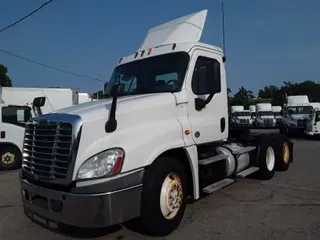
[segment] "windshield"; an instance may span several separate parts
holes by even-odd
[[[281,112],[274,112],[274,116],[281,116]]]
[[[240,116],[241,117],[246,116],[250,116],[250,112],[237,112],[236,111],[235,116],[239,117]]]
[[[312,112],[313,108],[312,106],[300,106],[296,107],[289,107],[287,108],[288,114],[294,115],[297,114],[310,114]]]
[[[258,114],[260,116],[274,116],[274,113],[271,111],[259,111]]]
[[[120,65],[115,68],[107,85],[106,86],[105,93],[110,93],[112,86],[116,84],[120,84],[121,91],[120,95],[126,95],[141,94],[163,92],[176,92],[180,90],[182,86],[189,60],[189,55],[184,52],[177,52],[175,53],[166,54],[139,60]]]
[[[251,112],[251,117],[256,117],[256,112]]]
[[[16,125],[24,127],[27,121],[28,122],[31,118],[31,108],[26,106],[9,106],[2,107],[2,122],[5,123]]]

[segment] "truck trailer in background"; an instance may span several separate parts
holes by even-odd
[[[56,110],[72,106],[73,105],[86,102],[91,101],[89,95],[85,93],[79,93],[77,90],[69,88],[36,88],[14,87],[3,87],[0,89],[3,101],[9,104],[16,105],[31,106],[34,98],[39,97],[45,97],[46,99],[45,105],[42,108],[43,115]]]
[[[92,100],[92,98],[89,93],[78,93],[78,104],[89,102],[93,101]]]

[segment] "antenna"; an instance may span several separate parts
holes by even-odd
[[[223,51],[224,53],[223,62],[227,61],[226,60],[226,51],[225,36],[225,21],[224,6],[224,0],[221,1],[221,5],[222,21],[222,33]]]

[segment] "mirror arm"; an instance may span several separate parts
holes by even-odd
[[[111,107],[109,115],[109,118],[105,125],[105,131],[108,133],[114,132],[117,128],[116,112],[117,102],[117,95],[116,95],[114,96],[113,97]]]

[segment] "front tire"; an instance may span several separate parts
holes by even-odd
[[[142,192],[141,211],[141,225],[147,234],[155,236],[164,236],[169,234],[175,230],[179,225],[183,217],[185,211],[187,198],[187,177],[183,164],[177,160],[171,157],[160,157],[147,169],[144,178],[144,183]]]
[[[21,167],[22,160],[22,156],[20,152],[16,147],[10,146],[6,146],[1,149],[0,152],[0,169],[3,170],[12,170],[17,169]]]

